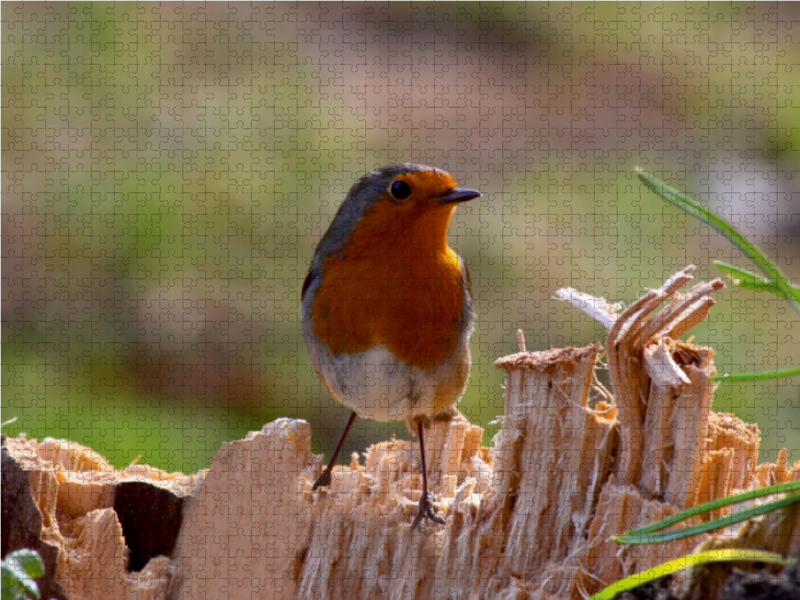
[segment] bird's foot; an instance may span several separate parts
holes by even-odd
[[[329,487],[332,481],[331,472],[329,469],[325,469],[317,480],[314,484],[312,488],[312,492],[317,490],[320,487]]]
[[[420,498],[418,512],[412,524],[410,531],[413,532],[424,518],[439,524],[444,525],[446,521],[435,514],[433,505],[429,497],[427,490],[425,490]]]

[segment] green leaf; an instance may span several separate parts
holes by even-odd
[[[33,598],[37,600],[40,598],[37,584],[34,580],[25,574],[23,570],[18,570],[4,562],[0,568],[1,574],[1,580],[0,587],[2,590],[1,600],[24,600],[28,598]]]
[[[37,600],[40,598],[39,590],[34,578],[41,577],[45,574],[44,566],[37,552],[30,550],[18,550],[7,555],[2,564],[2,600],[19,600],[27,598],[33,598]]]
[[[795,560],[791,558],[787,558],[775,553],[766,551],[746,549],[721,549],[690,555],[676,559],[623,579],[605,588],[600,592],[591,596],[589,600],[612,600],[619,593],[633,589],[639,586],[662,577],[693,567],[716,562],[749,561],[754,561],[786,566],[793,564]]]
[[[38,578],[45,575],[45,570],[44,565],[39,555],[36,551],[28,549],[23,549],[7,554],[6,561],[15,561],[27,575],[33,578]]]

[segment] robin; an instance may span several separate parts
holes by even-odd
[[[480,197],[479,191],[459,188],[450,174],[432,167],[412,164],[394,164],[366,174],[353,185],[316,250],[302,288],[302,315],[303,333],[314,368],[331,397],[353,410],[328,465],[312,488],[330,485],[332,470],[345,439],[357,416],[383,421],[406,420],[410,431],[419,437],[423,488],[412,532],[424,517],[442,525],[445,521],[435,514],[428,490],[423,427],[427,418],[455,412],[454,406],[464,392],[470,369],[469,341],[474,317],[468,271],[462,259],[447,244],[448,225],[459,203]]]

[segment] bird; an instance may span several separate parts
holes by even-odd
[[[465,391],[471,364],[469,345],[474,319],[470,274],[463,260],[448,245],[447,232],[458,204],[481,197],[480,191],[458,187],[456,180],[443,170],[425,165],[404,163],[385,166],[364,175],[354,183],[317,246],[301,291],[302,332],[314,370],[331,397],[353,411],[326,467],[314,484],[312,491],[330,485],[332,468],[357,416],[384,422],[404,419],[412,435],[418,435],[421,456],[422,490],[416,516],[409,530],[414,531],[423,519],[444,525],[445,521],[435,513],[428,487],[423,428],[431,418],[455,416],[455,406]]]

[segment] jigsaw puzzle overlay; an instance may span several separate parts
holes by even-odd
[[[3,3],[3,419],[18,418],[3,433],[63,437],[89,445],[121,467],[139,456],[149,465],[191,473],[207,466],[222,441],[237,439],[277,417],[307,418],[313,426],[315,451],[330,453],[349,412],[331,399],[312,369],[300,331],[300,290],[314,251],[351,185],[369,170],[397,162],[425,163],[448,171],[461,187],[479,190],[484,196],[459,206],[450,224],[449,243],[470,269],[475,313],[471,375],[459,409],[493,434],[492,418],[502,413],[502,373],[491,366],[495,358],[516,351],[516,329],[524,329],[529,350],[584,345],[604,338],[602,327],[551,297],[563,286],[628,303],[688,263],[698,264],[698,279],[716,278],[715,258],[752,269],[727,240],[642,188],[632,172],[637,164],[723,214],[766,251],[794,281],[800,280],[800,158],[797,141],[800,118],[800,11],[796,4],[482,4],[12,3]],[[797,317],[773,296],[728,289],[721,291],[708,321],[693,332],[697,342],[714,348],[720,373],[788,368],[800,357]],[[785,380],[720,388],[713,407],[759,423],[763,433],[762,459],[773,459],[778,448],[800,449],[796,385]],[[392,433],[408,438],[405,424],[357,420],[342,457]]]

